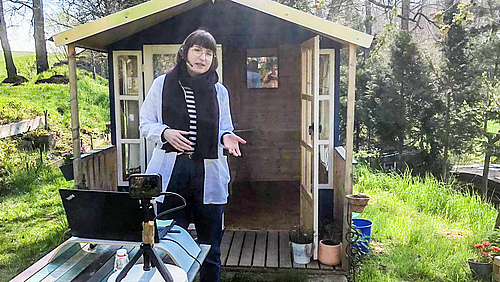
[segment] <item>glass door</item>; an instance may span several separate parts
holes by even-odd
[[[301,150],[301,185],[300,200],[301,224],[314,230],[314,245],[318,247],[318,207],[319,163],[318,159],[319,153],[319,135],[321,132],[319,122],[319,71],[319,35],[301,44],[301,67],[302,71],[301,88],[301,140],[300,144]],[[317,247],[314,252],[314,259],[317,259]]]
[[[119,186],[128,186],[128,176],[134,173],[139,173],[145,169],[145,162],[143,153],[145,144],[139,133],[139,110],[142,104],[143,90],[143,85],[141,68],[142,64],[142,51],[113,51],[114,81],[115,111],[116,128],[118,183]]]

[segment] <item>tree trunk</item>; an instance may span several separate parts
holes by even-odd
[[[11,50],[10,45],[8,41],[6,25],[4,14],[3,5],[2,1],[0,0],[0,39],[6,63],[7,74],[8,78],[13,79],[17,78],[17,70],[14,63]]]
[[[371,7],[371,3],[369,0],[365,0],[365,9],[366,13],[365,22],[365,32],[368,34],[372,34],[372,16]],[[368,50],[370,49],[364,48],[364,50]]]
[[[444,131],[445,135],[444,142],[444,154],[443,158],[442,177],[444,180],[448,179],[448,175],[449,151],[450,128],[451,100],[451,91],[446,91],[446,113],[444,125]]]
[[[401,26],[401,30],[405,30],[408,31],[409,29],[409,7],[410,1],[408,0],[403,0],[402,3],[402,13]]]
[[[34,34],[36,54],[37,69],[37,73],[40,73],[49,69],[48,65],[45,37],[44,26],[43,3],[42,0],[33,0],[34,27]]]

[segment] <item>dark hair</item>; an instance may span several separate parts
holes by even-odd
[[[251,60],[248,64],[248,70],[256,72],[258,72],[258,62],[255,60]]]
[[[214,52],[214,56],[212,61],[212,65],[208,71],[214,71],[218,68],[218,63],[217,56],[215,55],[217,51],[215,38],[207,31],[203,29],[197,29],[197,30],[188,35],[181,46],[177,54],[176,62],[178,63],[182,61],[186,61],[188,54],[189,49],[194,45],[198,45],[206,49],[212,50]]]

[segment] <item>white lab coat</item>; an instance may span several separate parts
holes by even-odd
[[[161,75],[153,81],[153,83],[140,110],[140,124],[139,128],[142,136],[156,144],[150,161],[147,167],[146,173],[159,173],[162,177],[162,188],[164,192],[167,189],[173,170],[177,154],[176,152],[167,153],[161,149],[163,143],[161,137],[162,132],[169,126],[163,124],[162,117],[162,96],[163,86],[166,75]],[[228,90],[219,82],[215,85],[219,107],[218,159],[204,159],[205,174],[204,181],[204,204],[227,204],[228,186],[230,178],[227,156],[223,155],[223,146],[220,141],[221,137],[224,133],[230,133],[234,130],[230,111]],[[159,196],[156,201],[163,202],[163,196]]]

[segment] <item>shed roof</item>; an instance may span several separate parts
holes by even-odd
[[[168,19],[201,5],[215,0],[152,0],[141,4],[63,32],[56,34],[52,38],[57,46],[73,43],[77,46],[106,52],[106,46],[160,23]],[[270,0],[216,0],[219,1],[229,1],[289,22],[293,23],[320,35],[342,43],[350,43],[367,48],[372,44],[373,36],[320,18]]]

